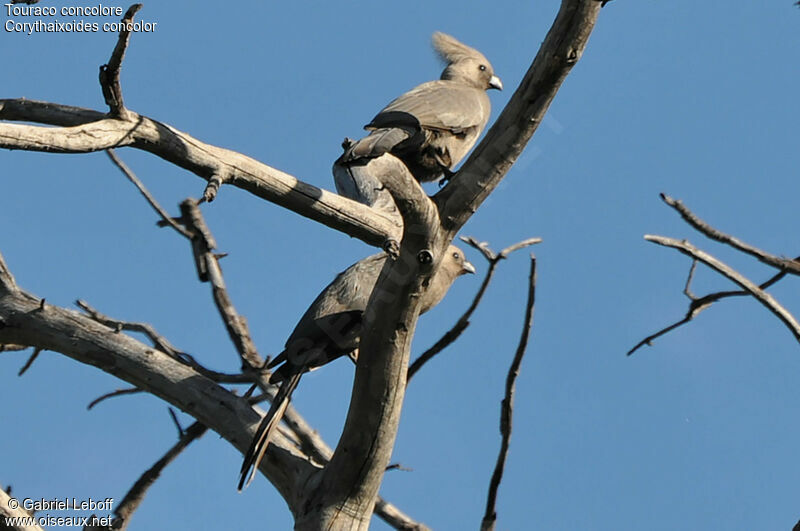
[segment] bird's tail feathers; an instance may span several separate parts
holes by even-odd
[[[302,371],[283,380],[269,410],[260,423],[249,449],[245,454],[243,463],[240,472],[238,490],[241,491],[253,481],[270,441],[271,436],[279,424],[288,406],[291,395],[297,386],[302,375]]]

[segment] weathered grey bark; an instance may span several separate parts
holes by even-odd
[[[235,395],[204,376],[191,367],[166,354],[77,312],[49,304],[17,287],[0,255],[0,343],[17,343],[59,352],[80,362],[97,367],[163,399],[181,409],[221,435],[241,451],[246,451],[260,418],[246,400]],[[275,449],[262,464],[261,469],[280,492],[293,512],[299,511],[304,482],[318,469],[287,438],[280,436],[275,439]]]
[[[318,481],[311,491],[306,505],[307,511],[296,520],[296,529],[367,529],[385,469],[389,462],[397,432],[403,400],[410,347],[420,309],[420,296],[438,264],[447,245],[443,240],[436,208],[404,165],[398,160],[395,169],[380,178],[395,201],[403,217],[405,227],[397,259],[386,262],[366,309],[359,357],[351,400],[343,432],[330,463],[318,475]]]
[[[457,176],[433,198],[439,207],[443,225],[451,237],[457,232],[497,186],[521,153],[540,124],[563,81],[582,55],[601,9],[601,2],[597,0],[563,0],[556,18],[533,62],[516,91],[492,127],[458,172]]]
[[[18,99],[0,99],[0,120],[34,122],[58,126],[50,127],[4,123],[0,122],[0,148],[55,153],[89,153],[117,147],[132,147],[150,152],[207,180],[218,178],[224,182],[246,190],[258,197],[270,201],[372,245],[381,246],[388,238],[399,239],[401,229],[390,218],[364,205],[303,182],[288,174],[239,153],[205,143],[171,126],[129,111],[130,120],[110,118],[106,114],[92,110],[50,103]]]
[[[11,498],[1,487],[0,489],[0,519],[4,519],[5,517],[16,518],[25,518],[33,516],[27,512],[27,511],[20,507],[14,508],[9,507],[9,502]],[[4,525],[3,529],[7,529],[11,531],[45,531],[39,525],[26,525],[22,524],[12,525],[8,521],[3,520]]]

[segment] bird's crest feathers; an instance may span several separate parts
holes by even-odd
[[[484,56],[478,51],[462,43],[450,35],[438,31],[433,34],[432,41],[434,49],[446,63],[451,64],[467,58],[478,59],[484,59]]]

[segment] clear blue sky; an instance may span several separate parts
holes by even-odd
[[[641,338],[683,315],[687,304],[681,293],[689,262],[677,253],[644,242],[643,233],[686,237],[760,281],[771,273],[696,235],[657,199],[660,191],[679,197],[710,223],[777,254],[797,255],[800,12],[789,0],[769,2],[615,0],[605,7],[585,54],[560,91],[545,122],[505,181],[463,230],[497,248],[530,236],[540,236],[538,297],[531,345],[520,376],[510,458],[498,505],[499,529],[573,530],[790,529],[800,516],[798,440],[800,347],[783,325],[752,300],[729,300],[628,359],[624,353]],[[207,141],[235,149],[320,187],[333,189],[330,167],[344,136],[359,136],[363,124],[394,96],[441,73],[428,41],[433,31],[444,30],[483,51],[507,88],[491,94],[495,117],[522,78],[557,11],[558,1],[533,2],[444,2],[401,5],[366,2],[203,4],[185,1],[146,3],[138,18],[158,23],[155,33],[134,35],[121,77],[128,107]],[[0,202],[0,250],[23,287],[59,306],[81,298],[117,318],[149,322],[181,348],[217,370],[235,370],[239,363],[211,303],[208,286],[197,283],[187,243],[171,231],[155,228],[156,216],[103,154],[61,156],[3,151]],[[380,492],[411,515],[439,530],[477,528],[499,442],[497,417],[506,373],[522,324],[528,261],[522,252],[504,264],[466,334],[411,383],[394,459],[414,472],[389,472]],[[127,383],[47,351],[21,379],[16,376],[28,353],[0,354],[2,484],[12,484],[19,497],[121,498],[135,479],[176,441],[164,402],[138,395],[112,400],[87,413],[86,403]],[[232,298],[248,320],[262,354],[276,353],[310,300],[339,270],[374,251],[361,243],[233,188],[203,209],[218,241]],[[271,485],[261,477],[242,495],[234,487],[242,455],[210,432],[168,468],[131,521],[135,529],[290,528],[291,515]],[[96,69],[107,60],[117,36],[108,33],[19,35],[0,31],[2,97],[26,97],[104,110]],[[294,398],[298,407],[332,444],[338,438],[349,398],[352,368],[343,361],[305,378]],[[203,181],[148,154],[125,149],[118,151],[172,213],[180,200],[203,193]],[[480,276],[460,280],[440,307],[423,317],[413,346],[417,355],[455,321],[479,286]],[[788,278],[772,292],[791,309],[800,312],[799,284]],[[728,283],[702,270],[694,291],[729,288]],[[477,252],[467,252],[482,274],[487,266]]]

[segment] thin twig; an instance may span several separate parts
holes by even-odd
[[[192,243],[193,256],[199,279],[204,282],[211,282],[215,302],[228,332],[242,359],[242,367],[245,372],[259,372],[265,363],[258,354],[249,332],[245,318],[237,313],[227,292],[218,261],[223,255],[215,254],[216,242],[202,215],[196,200],[186,199],[180,204],[181,216],[177,220],[169,215],[160,205],[134,173],[109,149],[107,151],[110,158],[136,187],[162,219],[162,224],[170,226]]]
[[[643,339],[627,352],[627,355],[631,355],[637,350],[645,345],[651,346],[653,340],[693,320],[699,313],[718,301],[726,298],[750,295],[749,291],[741,290],[730,290],[711,293],[699,298],[693,294],[690,289],[690,285],[697,260],[693,260],[686,286],[684,292],[691,301],[686,314],[683,319],[669,325]],[[758,286],[761,290],[765,290],[786,276],[787,272],[783,271],[776,274]],[[800,256],[796,259],[800,260]]]
[[[631,355],[640,348],[645,345],[652,346],[652,341],[665,334],[691,321],[695,317],[696,313],[690,308],[685,317],[677,322],[673,323],[658,331],[646,337],[638,343],[626,353],[629,357]]]
[[[179,420],[175,411],[172,407],[168,407],[168,411],[171,418],[178,432],[178,437],[180,438],[184,435],[185,431]]]
[[[188,354],[181,351],[176,348],[164,337],[160,334],[150,325],[146,323],[130,322],[112,318],[103,314],[81,299],[76,300],[76,305],[86,312],[92,319],[119,332],[123,330],[132,331],[142,333],[148,337],[156,348],[176,359],[185,360],[192,357]]]
[[[767,265],[800,276],[800,262],[776,256],[748,244],[731,235],[721,232],[702,220],[680,201],[663,193],[659,195],[666,204],[676,210],[688,224],[709,238],[732,247],[742,252],[750,255]]]
[[[209,179],[203,194],[203,199],[210,203],[216,198],[219,188],[223,184],[225,180],[220,173],[216,173]]]
[[[123,18],[117,43],[107,64],[100,66],[99,79],[106,104],[110,107],[110,115],[122,119],[127,119],[131,116],[124,105],[120,80],[120,69],[130,38],[130,26],[136,13],[141,9],[142,4],[138,3],[130,6]]]
[[[542,242],[542,238],[537,237],[533,237],[521,241],[511,245],[502,250],[499,254],[502,258],[505,258],[512,253],[518,250],[537,244]]]
[[[220,372],[209,369],[202,365],[191,355],[181,351],[175,347],[163,336],[156,331],[154,327],[146,323],[129,322],[112,318],[100,312],[83,300],[77,300],[75,304],[85,311],[92,319],[113,329],[118,332],[124,330],[139,332],[144,334],[153,342],[154,347],[181,362],[192,367],[205,376],[218,383],[251,383],[255,380],[253,374],[239,373],[234,374]]]
[[[400,463],[392,463],[385,468],[385,471],[397,470],[400,471],[409,472],[413,472],[413,469],[404,466]]]
[[[116,155],[112,150],[107,150],[110,158],[136,187],[162,219],[162,225],[171,227],[191,242],[192,253],[199,279],[203,282],[210,282],[215,303],[226,327],[226,329],[240,356],[243,371],[242,375],[228,375],[208,370],[187,354],[182,360],[188,363],[207,376],[217,381],[244,383],[254,382],[269,397],[274,396],[275,387],[268,383],[268,374],[263,369],[267,362],[260,357],[251,338],[246,319],[238,314],[228,294],[218,260],[225,255],[214,252],[217,246],[216,242],[199,209],[200,200],[186,199],[180,204],[181,216],[177,219],[170,216],[135,175]],[[149,325],[142,325],[141,331],[147,334],[155,341],[154,337],[159,337]],[[312,437],[298,434],[301,440],[308,440]],[[245,396],[249,396],[250,390]]]
[[[697,260],[693,260],[688,274],[683,293],[692,301],[696,300],[697,298],[693,293],[691,289],[691,284],[694,278],[695,272],[696,272]]]
[[[199,277],[211,283],[213,298],[230,337],[236,348],[241,358],[243,371],[260,372],[265,365],[265,361],[260,357],[252,340],[246,319],[237,312],[228,293],[220,267],[217,255],[213,252],[216,246],[214,239],[204,220],[196,201],[192,199],[186,199],[180,205],[183,225],[193,234],[191,242]]]
[[[411,379],[426,363],[456,340],[470,324],[469,320],[479,304],[493,276],[498,263],[512,253],[518,250],[542,242],[541,238],[529,238],[514,244],[504,249],[499,253],[494,253],[489,247],[487,242],[480,242],[475,238],[461,236],[462,240],[482,253],[489,263],[487,273],[472,302],[468,308],[452,328],[445,333],[436,343],[417,358],[409,367],[407,375],[407,385]]]
[[[162,219],[163,223],[170,226],[178,232],[187,238],[191,238],[192,234],[175,221],[158,203],[135,174],[116,154],[115,149],[108,149],[106,152],[110,159],[137,188],[151,206],[159,215]]]
[[[184,431],[175,445],[167,451],[165,455],[160,459],[137,480],[114,511],[116,517],[112,526],[114,530],[122,531],[126,529],[132,515],[142,502],[149,488],[158,478],[167,465],[173,461],[190,443],[199,438],[206,432],[207,428],[198,422],[194,422],[191,426]]]
[[[41,352],[43,350],[40,348],[35,348],[33,352],[21,369],[20,369],[17,376],[21,376],[30,368]]]
[[[119,389],[109,393],[104,394],[90,402],[87,406],[87,410],[90,410],[100,403],[108,399],[119,396],[140,393],[144,391],[136,387],[129,388]]]
[[[501,445],[494,471],[490,482],[487,500],[486,511],[481,524],[481,531],[494,530],[497,518],[496,507],[497,493],[502,477],[509,450],[512,427],[514,400],[516,380],[519,374],[521,363],[527,348],[530,333],[533,323],[535,300],[536,278],[536,257],[531,253],[531,260],[528,290],[528,299],[525,314],[525,320],[519,344],[507,375],[505,391],[505,396],[501,404],[501,417],[500,421]]]

